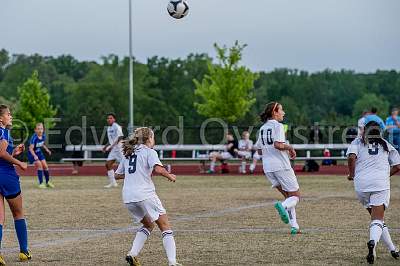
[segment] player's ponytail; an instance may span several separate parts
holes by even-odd
[[[364,144],[368,145],[369,144],[376,144],[381,145],[386,152],[390,152],[386,141],[382,138],[381,134],[382,134],[380,126],[377,122],[373,121],[369,121],[365,126],[365,128],[363,136],[363,140]]]
[[[142,144],[146,144],[149,139],[154,136],[154,135],[153,131],[149,128],[145,127],[140,127],[142,128],[137,128],[132,135],[130,135],[127,139],[123,141],[123,153],[125,157],[128,157],[135,153],[136,148],[140,145]]]
[[[260,117],[261,121],[265,123],[266,122],[270,119],[272,119],[273,114],[277,111],[280,104],[277,102],[271,102],[266,105],[264,110],[260,115]]]

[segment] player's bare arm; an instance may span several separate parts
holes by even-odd
[[[115,174],[115,179],[118,180],[125,179],[125,175],[123,174]]]
[[[43,145],[43,147],[46,152],[50,157],[52,153],[50,149],[45,145]]]
[[[292,146],[282,142],[275,141],[274,144],[274,148],[275,148],[282,151],[288,151],[291,159],[294,159],[296,156],[297,155],[295,150]]]
[[[176,181],[176,177],[175,175],[170,173],[163,167],[159,165],[156,165],[154,168],[154,173],[161,175],[167,178],[169,181],[174,182]]]
[[[27,168],[27,163],[19,161],[19,160],[15,158],[7,152],[7,149],[8,143],[6,140],[2,140],[1,142],[0,140],[0,158],[1,158],[15,165],[16,165],[23,170],[26,170]]]
[[[14,157],[19,155],[20,154],[25,151],[25,145],[23,144],[19,144],[13,151],[13,152],[12,156]]]
[[[398,165],[396,165],[392,167],[390,172],[390,176],[392,176],[399,172],[400,172],[400,164]]]
[[[354,180],[355,172],[355,165],[357,156],[354,154],[350,154],[348,158],[348,162],[349,174],[347,178],[347,179],[351,181]]]

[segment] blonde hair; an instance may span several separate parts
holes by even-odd
[[[154,136],[154,132],[149,128],[145,127],[142,127],[135,129],[134,133],[130,135],[127,139],[123,141],[123,153],[125,157],[127,157],[135,153],[135,149],[136,149],[138,145],[145,144]]]

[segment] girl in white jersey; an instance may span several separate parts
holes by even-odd
[[[392,255],[395,259],[399,259],[399,253],[392,242],[388,229],[384,222],[384,212],[389,207],[390,191],[390,176],[394,174],[400,170],[400,158],[399,154],[392,145],[382,138],[379,124],[371,120],[365,127],[362,137],[357,138],[352,142],[347,151],[349,172],[348,180],[353,180],[356,193],[359,200],[371,215],[371,221],[369,230],[370,234],[370,239],[367,244],[368,249],[367,262],[373,264],[376,257],[376,246],[381,238],[387,246]]]
[[[166,212],[162,204],[155,191],[155,187],[151,177],[153,172],[161,175],[167,178],[170,182],[175,182],[176,176],[167,172],[160,161],[157,152],[152,149],[155,144],[153,131],[149,128],[137,128],[133,134],[128,139],[123,142],[123,152],[124,156],[116,172],[116,179],[124,179],[123,191],[123,200],[127,208],[131,214],[135,222],[140,222],[144,225],[137,232],[131,249],[126,257],[126,261],[131,265],[140,266],[140,262],[136,259],[154,227],[155,222],[162,232],[163,244],[168,260],[170,266],[174,265],[178,266],[176,259],[176,249],[174,237],[169,222]]]
[[[300,233],[299,226],[297,222],[295,207],[299,201],[300,197],[299,187],[297,179],[291,166],[289,158],[293,159],[297,156],[294,148],[286,143],[284,126],[279,122],[283,121],[285,113],[281,104],[277,102],[271,102],[266,105],[264,112],[260,115],[261,119],[264,124],[260,129],[257,145],[260,150],[261,148],[264,173],[272,184],[272,187],[276,188],[285,198],[284,202],[277,201],[274,206],[278,212],[283,222],[287,224],[290,223],[292,235]]]

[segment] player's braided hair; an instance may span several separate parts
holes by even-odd
[[[134,154],[136,149],[138,145],[142,144],[146,144],[149,139],[154,136],[152,129],[145,127],[141,127],[136,129],[135,129],[134,133],[130,135],[127,139],[123,141],[123,153],[125,157],[129,157],[130,155]]]
[[[390,152],[386,141],[382,138],[381,134],[382,134],[380,126],[377,122],[373,121],[369,121],[365,126],[363,137],[363,142],[365,145],[372,144],[378,144],[382,146],[386,152]]]
[[[266,122],[270,119],[272,118],[273,113],[277,111],[279,107],[280,104],[278,102],[274,101],[269,103],[268,103],[265,107],[264,111],[260,114],[260,117],[261,121],[265,123]]]
[[[6,111],[7,110],[10,108],[6,105],[2,104],[0,104],[0,116],[2,116]],[[2,123],[1,120],[0,123]]]

